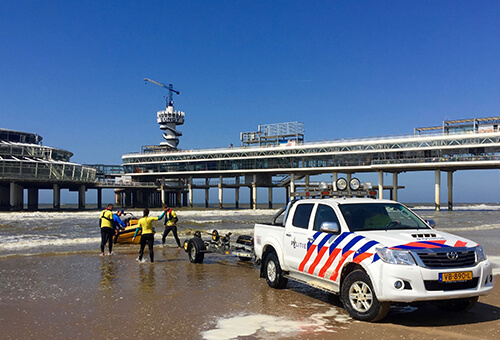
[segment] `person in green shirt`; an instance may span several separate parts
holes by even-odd
[[[131,241],[134,241],[137,234],[139,230],[142,230],[140,245],[140,250],[138,260],[142,261],[146,244],[148,245],[150,259],[152,264],[154,261],[154,253],[153,249],[154,239],[154,233],[153,222],[158,220],[162,218],[164,214],[159,217],[149,217],[149,209],[145,208],[143,212],[143,216],[138,222],[138,226]]]

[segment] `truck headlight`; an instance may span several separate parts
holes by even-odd
[[[415,261],[409,251],[403,250],[397,250],[386,248],[376,248],[376,252],[379,256],[384,262],[392,264],[411,265],[415,265]]]
[[[482,246],[478,245],[476,248],[475,253],[476,251],[476,259],[478,263],[486,260],[487,259],[486,255]]]

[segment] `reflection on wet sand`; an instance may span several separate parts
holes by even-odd
[[[105,290],[113,288],[113,284],[116,278],[116,266],[113,260],[114,259],[111,259],[101,258],[101,264],[99,268],[101,272],[100,288],[101,290]]]
[[[152,292],[155,288],[156,284],[155,283],[155,265],[153,264],[149,264],[145,265],[140,263],[139,268],[139,276],[140,282],[139,289],[143,290],[145,292]]]

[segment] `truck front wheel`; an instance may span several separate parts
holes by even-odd
[[[264,264],[264,268],[266,280],[270,287],[280,289],[286,286],[288,280],[284,277],[277,257],[273,252],[266,257]]]
[[[369,277],[364,271],[356,270],[347,275],[347,276],[342,284],[341,291],[341,298],[345,308],[351,317],[358,320],[373,322],[383,319],[387,314],[390,308],[390,302],[380,302],[377,298],[374,291],[373,286]]]

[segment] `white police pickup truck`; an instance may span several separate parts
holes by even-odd
[[[473,241],[435,230],[431,226],[434,221],[425,221],[403,205],[395,201],[364,198],[332,198],[328,199],[305,199],[291,202],[275,216],[272,225],[256,224],[254,230],[254,249],[257,260],[261,260],[261,277],[265,277],[269,286],[276,288],[284,288],[289,278],[339,295],[344,307],[354,319],[375,322],[385,317],[392,303],[433,302],[444,309],[457,311],[469,309],[477,302],[478,296],[489,294],[493,288],[492,264],[487,260],[482,247]]]

